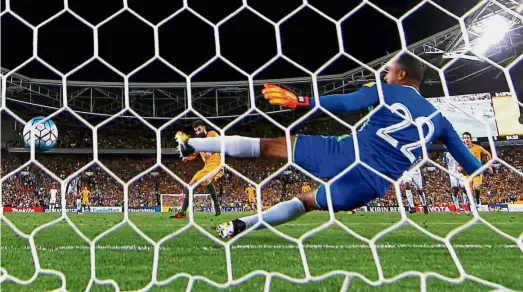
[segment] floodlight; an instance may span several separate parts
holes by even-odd
[[[502,40],[505,35],[509,32],[512,25],[510,21],[506,18],[498,14],[499,15],[494,15],[481,21],[476,27],[475,30],[480,33],[480,36],[473,48],[477,53],[484,54],[492,45],[497,43]]]

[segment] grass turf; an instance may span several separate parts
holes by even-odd
[[[467,274],[517,290],[523,290],[523,253],[513,242],[499,235],[482,223],[477,223],[457,234],[452,240],[457,256]],[[406,271],[433,272],[452,278],[459,278],[459,270],[450,253],[442,244],[409,225],[404,225],[385,234],[376,242],[379,261],[385,278],[390,278]],[[118,229],[106,235],[97,242],[94,262],[97,279],[114,279],[122,290],[140,289],[151,281],[154,257],[153,247],[128,225],[124,224]],[[191,228],[162,244],[159,255],[157,279],[163,281],[178,273],[199,275],[220,283],[227,282],[226,250],[195,228]],[[379,276],[376,262],[368,245],[352,236],[340,227],[334,225],[312,235],[304,240],[306,260],[312,277],[338,270],[357,272],[372,281],[377,281]],[[233,244],[231,252],[233,278],[237,279],[256,270],[263,270],[282,273],[294,278],[305,278],[305,272],[302,258],[297,245],[267,230],[260,230],[246,235]],[[89,283],[91,275],[90,246],[64,221],[36,232],[34,238],[41,268],[61,271],[66,277],[68,291],[84,291]],[[258,275],[230,288],[229,291],[262,291],[266,285],[270,285],[271,291],[337,291],[348,286],[358,291],[377,290],[394,291],[419,290],[422,284],[420,278],[415,275],[375,288],[357,277],[346,281],[344,276],[333,276],[321,281],[297,285],[274,276],[269,283],[265,276]],[[33,276],[35,269],[28,241],[18,236],[3,221],[0,226],[1,250],[0,265],[11,275],[25,281]],[[352,215],[338,212],[337,219],[360,235],[369,239],[401,220],[398,213],[359,213]],[[157,241],[187,224],[189,220],[172,220],[167,213],[129,213],[130,220],[152,240]],[[411,219],[433,234],[444,237],[452,230],[471,220],[472,216],[442,213],[408,215]],[[123,220],[123,214],[108,214],[93,213],[81,215],[68,214],[74,224],[91,240]],[[481,216],[510,236],[517,237],[523,232],[523,214],[511,213],[485,213]],[[276,228],[288,235],[296,238],[328,221],[327,213],[311,213],[293,222]],[[24,233],[29,234],[40,225],[59,218],[58,214],[39,213],[33,214],[10,214],[3,214]],[[40,274],[33,283],[23,287],[7,280],[0,284],[0,291],[45,291],[59,288],[61,283],[57,276]],[[429,291],[488,291],[489,287],[471,280],[455,285],[430,276],[425,282]],[[206,213],[196,213],[195,221],[205,230],[214,235],[214,225],[243,215],[226,213],[218,218]],[[182,276],[163,287],[153,287],[150,291],[185,291],[190,280]],[[203,281],[197,280],[191,283],[193,291],[215,291],[220,290]],[[111,286],[94,284],[90,291],[115,291]]]

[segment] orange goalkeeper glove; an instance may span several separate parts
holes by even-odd
[[[293,92],[270,83],[265,83],[262,92],[267,100],[269,100],[269,103],[273,105],[277,105],[294,109],[298,107],[310,107],[310,101],[309,97],[303,96],[296,96]]]

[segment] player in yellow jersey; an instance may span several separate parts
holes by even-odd
[[[217,180],[224,175],[223,169],[220,165],[221,161],[221,153],[209,153],[201,152],[199,154],[205,164],[204,168],[197,172],[189,183],[189,185],[192,185],[199,181],[210,173],[213,174],[205,180],[202,184],[210,195],[213,201],[215,212],[215,216],[219,216],[221,213],[220,205],[218,201],[216,189],[213,182]],[[200,138],[213,137],[218,137],[219,135],[214,130],[208,131],[202,120],[197,120],[192,124],[196,136]],[[189,193],[187,188],[183,191],[185,192],[182,208],[177,214],[170,217],[173,218],[181,219],[186,218],[186,214],[189,203],[188,195]],[[182,158],[184,162],[198,158],[198,153]],[[184,136],[185,134],[178,131],[176,135]]]
[[[84,213],[86,209],[89,205],[89,198],[91,194],[91,192],[86,188],[88,187],[84,187],[84,188],[81,193],[82,201],[82,205]]]
[[[472,136],[469,132],[465,132],[462,137],[464,142],[471,152],[475,158],[480,161],[488,161],[492,158],[490,153],[482,147],[476,144],[472,144]],[[481,202],[480,199],[480,189],[482,182],[482,174],[480,174],[473,178],[473,179],[470,183],[470,188],[475,192],[476,198],[476,204],[479,206]],[[489,168],[489,173],[493,173],[492,168]],[[484,160],[481,158],[485,158]]]
[[[256,199],[256,193],[255,195],[256,189],[251,185],[249,185],[245,190],[245,192],[248,196],[248,200],[250,207],[252,211],[256,210],[256,205],[255,207]]]
[[[306,183],[302,186],[301,191],[302,189],[302,193],[306,193],[311,191],[311,188],[309,184]]]

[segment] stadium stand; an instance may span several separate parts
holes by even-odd
[[[5,183],[3,202],[5,206],[37,206],[41,204],[48,204],[48,194],[50,189],[59,187],[45,172],[31,165],[26,171],[22,171],[13,176]],[[523,179],[509,169],[498,164],[494,164],[494,175],[485,175],[482,193],[483,202],[487,204],[523,201]],[[164,194],[179,194],[182,190],[182,185],[164,171],[158,171],[158,178],[147,174],[130,186],[129,193],[129,206],[133,207],[158,205],[155,189]],[[93,192],[91,206],[123,206],[123,188],[117,181],[98,166],[93,166],[87,172],[93,173],[88,183],[82,180],[82,184],[89,184]],[[156,143],[154,135],[150,132],[128,129],[112,129],[99,132],[100,149],[154,149]],[[269,207],[283,199],[299,194],[301,186],[307,181],[313,188],[320,185],[300,172],[294,171],[284,179],[282,174],[267,183],[262,189],[263,206]],[[103,155],[99,159],[122,180],[127,181],[145,169],[143,165],[154,165],[154,155]],[[448,175],[427,164],[423,168],[425,190],[431,204],[442,206],[451,204],[449,180]],[[37,160],[63,179],[89,162],[91,158],[87,155],[59,154],[49,154],[38,156]],[[223,205],[243,207],[249,204],[244,190],[248,185],[245,181],[228,172],[219,184],[219,191]],[[262,164],[254,160],[227,158],[227,163],[245,176],[257,182],[263,180],[282,166],[281,162],[273,161]],[[185,181],[189,181],[192,175],[202,166],[202,162],[182,163],[178,156],[163,156],[162,163],[175,174]],[[61,137],[58,148],[89,148],[93,145],[90,136],[66,127]],[[318,119],[299,127],[297,133],[313,133],[321,130],[332,135],[346,133],[348,129],[340,126],[333,120]],[[497,152],[500,158],[519,170],[523,170],[523,158],[515,154],[523,152],[523,146],[512,147],[499,147]],[[2,174],[9,173],[28,160],[28,154],[2,154]],[[378,206],[393,206],[397,204],[395,191],[391,188],[387,195],[371,204]],[[262,128],[244,130],[255,136],[274,136],[274,128]],[[430,154],[432,160],[441,165],[443,152],[433,150]],[[174,139],[166,137],[162,139],[162,147],[175,147]],[[196,198],[195,207],[205,207],[204,198]],[[6,141],[10,147],[21,147],[21,141]],[[74,195],[67,195],[67,206],[74,206]],[[180,204],[180,198],[172,197],[167,204]],[[30,179],[24,177],[26,172],[30,173]]]

